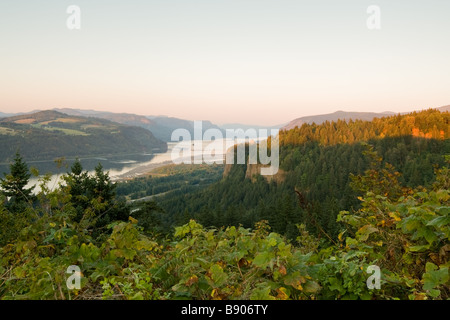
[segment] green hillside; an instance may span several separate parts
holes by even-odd
[[[177,190],[158,199],[158,203],[166,212],[160,216],[161,223],[168,231],[175,225],[186,223],[192,218],[207,226],[219,227],[232,225],[250,227],[262,219],[268,221],[273,230],[294,239],[299,234],[295,224],[305,223],[311,232],[320,235],[320,228],[337,237],[341,227],[336,218],[340,211],[360,207],[360,201],[356,198],[362,194],[352,189],[352,175],[363,174],[370,166],[372,160],[363,154],[368,151],[368,142],[383,160],[379,167],[389,164],[393,165],[401,174],[397,179],[406,187],[430,186],[434,181],[434,166],[445,166],[445,156],[450,154],[449,124],[450,114],[432,110],[422,112],[367,121],[348,121],[326,122],[320,125],[305,124],[299,128],[280,132],[280,174],[270,182],[261,176],[248,176],[252,166],[242,165],[230,165],[222,180],[206,188],[198,190]],[[299,206],[299,196],[303,204]]]
[[[0,162],[9,162],[18,149],[26,160],[49,160],[59,157],[74,157],[136,153],[150,153],[156,151],[160,152],[168,149],[166,143],[154,137],[151,132],[142,128],[120,124],[101,119],[71,116],[55,111],[43,111],[35,113],[0,119]]]

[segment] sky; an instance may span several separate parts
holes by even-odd
[[[72,108],[154,115],[164,115],[193,120],[209,120],[217,124],[232,123],[267,125],[281,124],[302,116],[329,113],[337,110],[379,112],[386,111],[401,112],[450,105],[450,0],[409,1],[401,0],[313,0],[88,0],[1,0],[0,5],[0,112],[11,113],[58,108]],[[72,4],[80,8],[80,29],[69,29],[66,22],[73,17],[66,9]],[[380,29],[368,29],[367,20],[373,18],[373,13],[366,11],[371,4],[380,7]]]

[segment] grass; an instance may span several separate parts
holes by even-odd
[[[0,127],[0,135],[15,135],[16,133],[17,132],[13,129],[4,127]]]
[[[53,127],[49,128],[43,128],[50,131],[60,131],[68,135],[81,136],[88,136],[91,134],[77,130],[72,129],[58,128]]]
[[[43,129],[49,131],[60,131],[66,134],[66,135],[81,136],[89,136],[89,134],[85,132],[77,130],[71,129],[62,128],[54,127],[42,127],[41,124],[34,124],[33,127]]]
[[[58,118],[54,120],[50,120],[38,123],[41,125],[47,125],[52,122],[72,123],[74,123],[82,121],[78,119],[66,118]]]

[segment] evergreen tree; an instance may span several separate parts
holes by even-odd
[[[110,203],[114,200],[116,193],[115,194],[116,185],[111,182],[108,172],[105,173],[103,170],[103,167],[100,162],[95,169],[95,175],[92,180],[91,191],[94,197],[100,197],[102,202]]]
[[[87,171],[83,171],[83,168],[79,159],[76,159],[69,172],[63,177],[67,185],[68,191],[72,197],[71,201],[73,205],[77,212],[77,216],[73,219],[78,222],[79,222],[83,216],[84,212],[89,205],[89,199],[88,195],[90,182],[90,179]]]
[[[74,220],[78,222],[83,222],[84,227],[92,230],[92,236],[96,237],[103,233],[107,225],[116,220],[126,221],[129,217],[130,213],[130,208],[122,198],[116,197],[116,186],[110,179],[108,172],[103,172],[103,166],[99,163],[95,170],[95,174],[91,177],[87,171],[83,171],[83,168],[78,158],[72,166],[70,171],[62,178],[65,180],[68,193],[72,196],[71,201],[77,213]]]
[[[109,173],[103,171],[103,167],[100,162],[96,167],[94,176],[87,180],[87,186],[89,195],[90,203],[95,203],[94,208],[96,220],[94,236],[102,233],[104,228],[113,221],[127,221],[130,215],[130,207],[127,205],[125,200],[120,198],[116,197],[116,184],[112,182],[109,176]]]
[[[10,166],[10,174],[4,173],[5,178],[0,178],[1,194],[8,198],[7,203],[7,208],[15,212],[19,211],[24,208],[25,205],[33,200],[32,192],[35,187],[26,188],[27,185],[31,176],[29,172],[27,164],[23,160],[19,152],[16,152],[14,162]]]
[[[162,223],[159,215],[164,212],[163,209],[153,201],[147,201],[140,203],[138,208],[131,215],[138,220],[139,226],[143,227],[143,230],[148,233],[157,232],[157,233],[163,231]]]

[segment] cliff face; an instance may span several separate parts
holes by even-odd
[[[250,164],[248,163],[247,165],[245,177],[247,179],[251,179],[253,183],[254,182],[256,181],[256,178],[259,174],[260,176],[261,168],[268,167],[270,166],[268,165],[256,164]],[[275,181],[278,185],[278,183],[282,183],[285,180],[286,176],[286,172],[280,169],[279,169],[277,173],[274,175],[262,175],[262,177],[266,179],[266,181],[270,183],[270,182]],[[232,164],[226,164],[224,169],[223,176],[224,178],[228,176],[231,170],[232,166]]]
[[[275,175],[261,175],[261,168],[266,168],[271,166],[269,165],[255,164],[251,164],[246,160],[247,164],[245,176],[246,179],[251,179],[254,183],[256,180],[256,176],[260,175],[265,178],[267,182],[275,181],[276,183],[280,183],[284,181],[286,177],[286,172],[280,169],[278,171]],[[233,164],[225,164],[223,175],[224,178],[230,174]],[[228,149],[226,155],[225,160],[231,155],[229,154],[232,153],[231,157],[235,156],[234,155],[233,147]]]
[[[254,164],[247,164],[247,166],[245,178],[251,179],[253,183],[254,182],[256,181],[256,178],[259,174],[260,176],[261,168],[267,167],[270,167],[270,165]],[[266,181],[270,183],[270,182],[275,181],[278,185],[278,183],[282,183],[285,179],[287,173],[280,169],[279,168],[277,173],[273,175],[262,175],[266,180]]]
[[[232,166],[231,164],[225,164],[223,175],[224,178],[228,176],[231,170]]]

